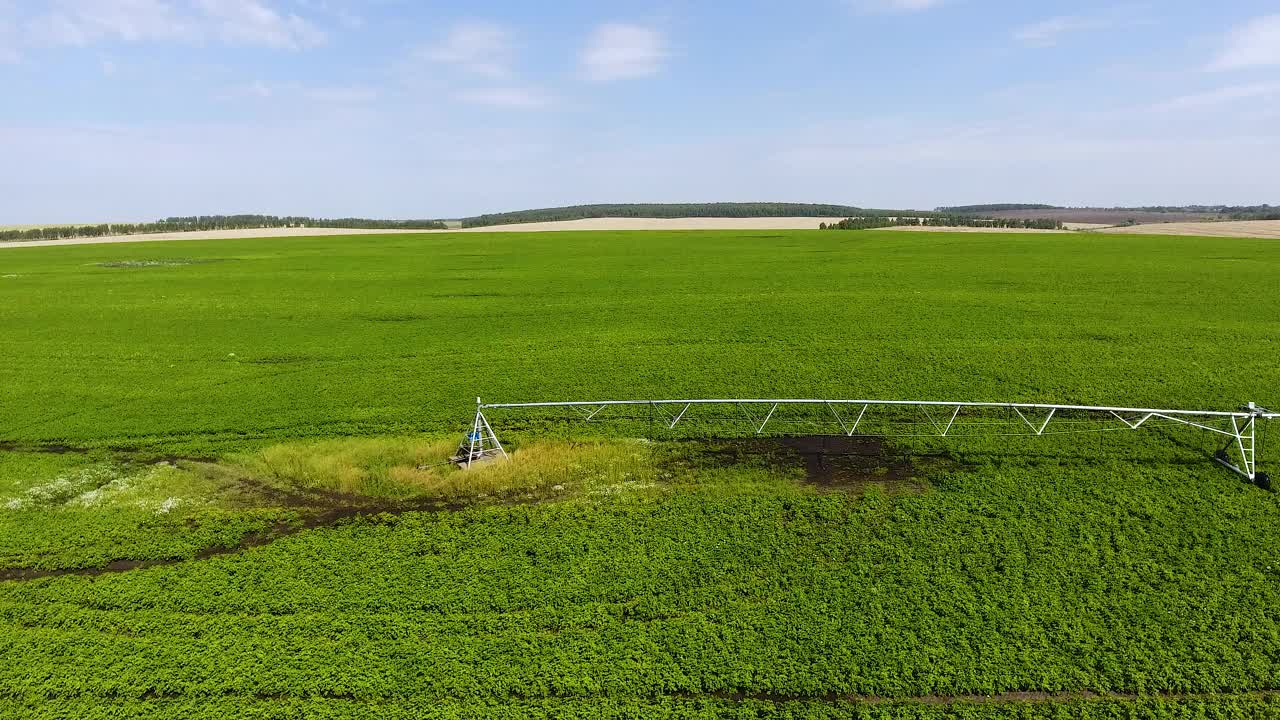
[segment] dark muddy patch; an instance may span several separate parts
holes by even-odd
[[[1156,698],[1178,702],[1205,700],[1224,697],[1224,693],[1160,691],[1141,693],[1118,691],[1101,692],[1090,690],[1056,691],[1030,690],[1012,690],[998,693],[934,694],[907,696],[886,696],[830,693],[818,695],[792,695],[779,693],[723,692],[696,693],[690,692],[673,692],[670,696],[693,700],[711,698],[736,702],[751,701],[783,704],[819,701],[834,704],[869,705],[921,705],[944,706],[979,705],[1044,705],[1090,703],[1127,702]],[[1280,695],[1280,690],[1268,688],[1239,692],[1240,696],[1272,698]]]
[[[406,513],[450,513],[478,507],[536,504],[547,499],[513,495],[509,497],[496,496],[483,499],[449,500],[433,497],[418,497],[395,500],[368,497],[310,488],[284,488],[248,477],[236,480],[242,491],[252,494],[279,508],[299,511],[297,520],[278,523],[261,531],[247,534],[235,545],[205,548],[192,556],[142,560],[120,559],[103,566],[53,569],[0,568],[0,581],[13,580],[21,581],[72,575],[89,577],[196,561],[243,552],[304,531],[337,527],[357,523],[370,524],[387,523]]]
[[[30,580],[71,575],[91,577],[208,559],[222,555],[239,553],[253,548],[267,545],[284,537],[308,530],[336,527],[355,522],[377,522],[381,519],[386,520],[407,512],[420,512],[440,509],[427,507],[393,506],[362,506],[352,507],[332,508],[304,516],[293,522],[280,522],[260,532],[247,534],[236,545],[206,548],[190,557],[165,558],[144,560],[120,559],[101,567],[49,569],[13,568],[0,568],[0,580]]]
[[[416,313],[383,313],[381,314],[369,314],[356,316],[360,319],[368,322],[387,323],[404,323],[421,321],[429,319],[428,315]]]
[[[62,444],[29,444],[13,441],[0,441],[0,452],[66,455],[90,455],[96,453],[105,453],[113,457],[114,461],[122,465],[147,465],[164,463],[175,465],[181,462],[216,463],[218,458],[161,453],[134,446],[79,447]]]
[[[786,471],[802,469],[805,483],[832,490],[862,492],[873,486],[892,492],[923,492],[928,486],[923,470],[948,460],[935,456],[911,456],[897,452],[879,438],[811,435],[804,436],[731,439],[691,442],[691,456],[697,464],[724,467],[734,466],[759,467]]]
[[[249,364],[268,365],[277,365],[298,364],[308,362],[315,359],[307,355],[291,354],[281,354],[279,355],[269,355],[246,359],[242,361]]]
[[[20,453],[35,453],[60,455],[71,454],[88,454],[92,450],[60,444],[27,444],[11,441],[0,441],[0,451]]]

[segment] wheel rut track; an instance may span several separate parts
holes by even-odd
[[[759,702],[782,705],[808,703],[879,706],[1043,705],[1118,702],[1164,701],[1168,702],[1199,701],[1221,698],[1280,699],[1280,688],[1187,692],[1159,691],[1141,693],[1129,691],[1100,692],[1089,690],[1055,691],[1019,690],[994,693],[971,693],[886,696],[866,694],[830,694],[812,695],[769,693],[723,692],[673,692],[636,696],[631,699],[646,700],[676,699],[690,701],[718,700],[736,703]],[[213,697],[249,699],[260,701],[285,701],[306,698],[374,704],[405,698],[387,697],[373,697],[343,692],[319,692],[309,691],[305,694],[228,691],[200,692],[199,697],[207,699]],[[159,692],[152,690],[136,695],[115,695],[104,697],[104,701],[130,699],[157,702],[176,702],[190,699],[197,696],[179,692]],[[577,700],[590,701],[592,697],[557,695],[535,695],[513,692],[507,699],[512,701]],[[431,698],[437,700],[458,698]]]
[[[248,534],[235,546],[207,548],[190,557],[139,560],[121,559],[100,567],[87,567],[44,569],[16,567],[0,568],[0,581],[26,581],[65,576],[91,577],[198,561],[224,555],[237,554],[253,548],[264,546],[286,537],[310,530],[338,527],[349,522],[378,522],[379,517],[396,517],[408,513],[440,513],[457,512],[472,508],[527,505],[546,501],[542,498],[499,498],[486,501],[452,501],[436,498],[424,498],[393,502],[382,501],[361,496],[318,490],[296,491],[273,486],[250,478],[243,478],[238,482],[283,509],[297,509],[305,514],[299,522],[279,523],[264,531]]]

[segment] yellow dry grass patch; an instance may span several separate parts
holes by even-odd
[[[1257,220],[1253,221],[1188,222],[1170,223],[1144,224],[1137,225],[1107,228],[1099,232],[1113,234],[1134,234],[1229,237],[1275,239],[1280,239],[1280,220]]]
[[[609,441],[579,442],[547,440],[510,450],[510,461],[494,460],[463,470],[445,461],[457,448],[457,440],[412,438],[358,438],[289,443],[271,446],[240,460],[251,472],[286,485],[374,497],[407,497],[420,495],[453,498],[512,495],[526,493],[564,493],[601,487],[641,486],[652,482],[653,471],[646,444],[638,441]]]

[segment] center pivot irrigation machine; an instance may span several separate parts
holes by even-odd
[[[825,418],[833,431],[836,426],[846,437],[854,437],[862,426],[865,430],[871,418],[888,410],[917,410],[924,419],[925,432],[895,437],[926,437],[1035,436],[1108,430],[1134,430],[1157,424],[1188,426],[1227,437],[1226,443],[1214,456],[1219,463],[1259,486],[1270,487],[1268,474],[1258,472],[1257,432],[1259,421],[1279,418],[1280,414],[1251,403],[1237,411],[1184,410],[1054,404],[888,400],[751,399],[633,400],[520,403],[482,403],[479,397],[472,430],[458,450],[455,460],[465,468],[485,460],[509,457],[485,415],[486,410],[513,409],[563,409],[575,414],[570,416],[587,422],[611,419],[608,411],[629,408],[644,408],[667,429],[672,429],[712,406],[723,409],[736,408],[755,434],[764,434],[780,408],[804,408],[812,425],[814,417]],[[967,421],[999,413],[1016,418],[1024,428],[1015,433],[973,432]],[[1049,430],[1051,422],[1080,424],[1081,419],[1110,422],[1112,426],[1089,430]],[[900,424],[901,416],[889,418]],[[875,436],[864,431],[860,436]]]

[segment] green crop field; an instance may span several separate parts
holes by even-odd
[[[1248,401],[1280,406],[1280,245],[1270,240],[1133,236],[766,231],[423,234],[0,249],[0,717],[507,718],[1280,718],[1280,499],[1211,463],[1215,439],[1190,429],[1068,433],[1051,437],[868,441],[854,463],[815,469],[781,444],[655,431],[643,421],[590,424],[494,413],[513,459],[464,471],[442,463],[470,424],[477,394],[492,402],[700,397],[804,397],[1021,401],[1228,409]],[[1275,472],[1278,439],[1262,467]]]

